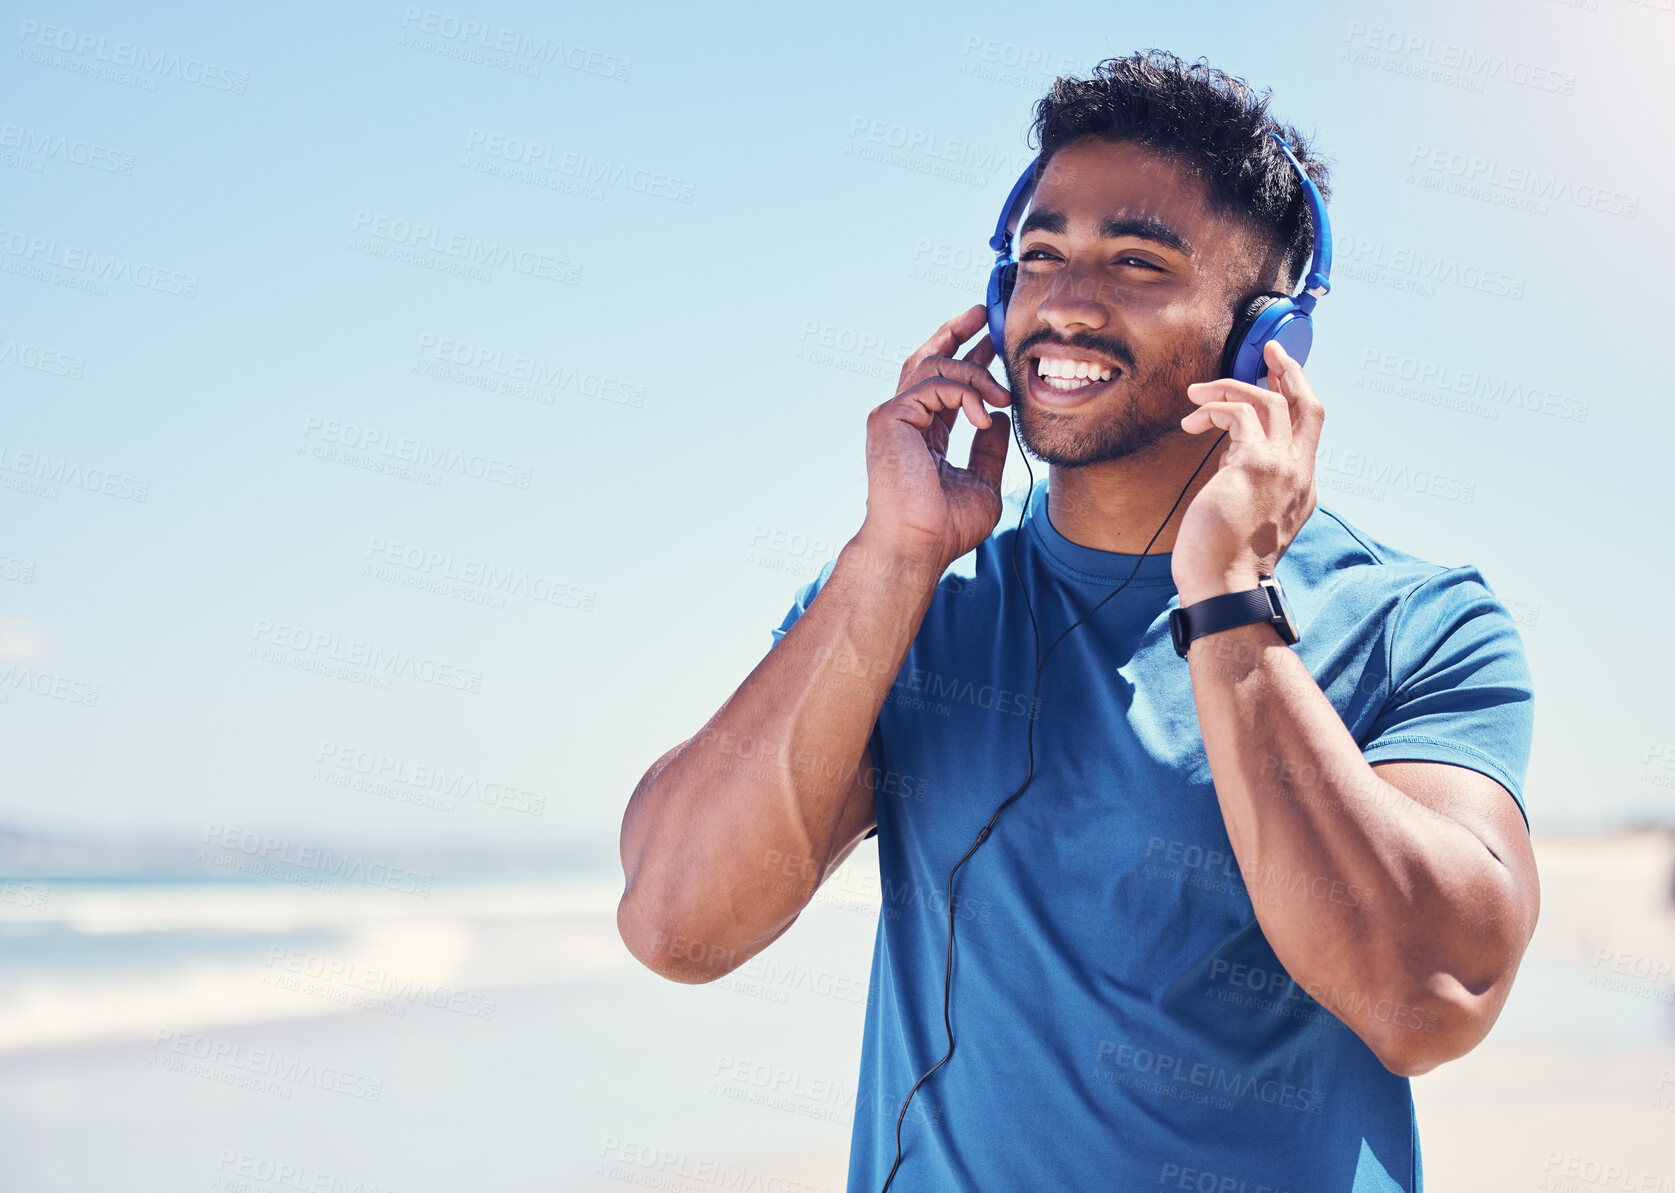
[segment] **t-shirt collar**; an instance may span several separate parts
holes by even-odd
[[[1114,585],[1133,575],[1130,587],[1174,586],[1171,554],[1153,551],[1145,556],[1110,552],[1077,544],[1064,537],[1051,523],[1047,504],[1048,482],[1044,479],[1035,483],[1025,518],[1026,531],[1055,569],[1074,579],[1086,582]]]

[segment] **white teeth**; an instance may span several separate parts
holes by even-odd
[[[1109,381],[1113,375],[1112,370],[1084,360],[1076,361],[1060,358],[1040,357],[1038,361],[1038,375],[1042,377],[1069,379],[1088,379],[1100,382]]]

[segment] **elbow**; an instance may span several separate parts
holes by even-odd
[[[646,864],[651,822],[645,811],[649,789],[681,747],[677,746],[661,757],[641,778],[626,808],[618,844],[626,883],[615,914],[618,934],[631,956],[651,971],[673,982],[700,984],[718,979],[737,965],[729,963],[728,951],[703,944],[696,933],[685,927],[674,903],[658,881],[659,866]]]
[[[652,972],[668,980],[684,984],[705,984],[730,973],[742,962],[737,949],[704,940],[656,908],[647,908],[634,898],[634,889],[631,883],[619,902],[616,918],[619,935],[631,955]]]
[[[1454,983],[1454,989],[1446,995],[1416,995],[1405,1001],[1386,1000],[1375,1006],[1372,1024],[1362,1037],[1384,1068],[1397,1076],[1414,1078],[1467,1054],[1485,1038],[1495,1022],[1507,991],[1493,987],[1477,995]]]
[[[1412,1078],[1426,1073],[1463,1053],[1441,1047],[1434,1039],[1394,1033],[1387,1037],[1369,1042],[1369,1046],[1382,1066],[1391,1073],[1401,1077]]]
[[[1488,1036],[1509,996],[1524,952],[1534,930],[1537,907],[1533,885],[1516,911],[1501,917],[1497,931],[1479,934],[1452,950],[1447,960],[1410,970],[1398,984],[1400,1002],[1386,999],[1375,1005],[1361,1035],[1385,1069],[1399,1076],[1416,1077],[1469,1053]]]

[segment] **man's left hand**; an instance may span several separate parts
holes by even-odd
[[[1187,396],[1200,406],[1180,422],[1183,430],[1194,435],[1217,427],[1227,431],[1229,440],[1215,461],[1215,472],[1186,509],[1173,551],[1172,571],[1182,607],[1208,597],[1256,587],[1259,576],[1270,574],[1316,506],[1315,459],[1325,411],[1299,365],[1276,340],[1265,344],[1268,389],[1226,378],[1187,386]]]

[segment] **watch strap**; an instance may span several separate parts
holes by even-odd
[[[1200,636],[1259,622],[1277,622],[1281,616],[1274,606],[1267,589],[1260,587],[1208,598],[1188,606],[1170,611],[1170,625],[1175,647],[1180,657],[1185,657],[1191,642]]]

